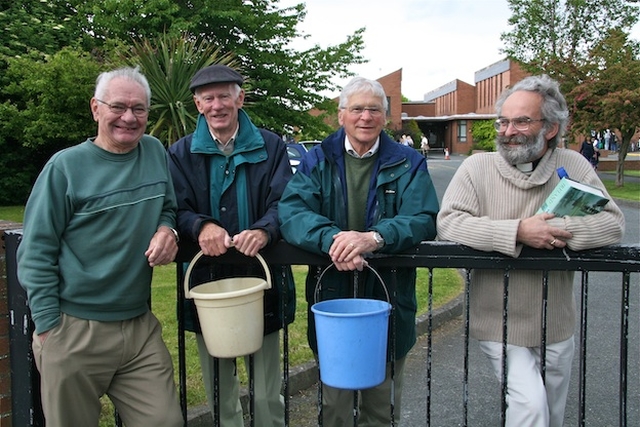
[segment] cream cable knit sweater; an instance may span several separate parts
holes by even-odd
[[[518,257],[523,246],[515,240],[520,219],[534,215],[547,196],[559,181],[556,169],[563,166],[571,178],[600,188],[608,194],[591,165],[577,152],[566,148],[547,151],[533,172],[529,176],[507,163],[499,153],[475,154],[464,161],[447,188],[437,220],[438,239],[453,241],[484,251],[495,251],[514,257]],[[539,346],[541,341],[542,271],[512,271],[509,276],[508,343],[529,347]],[[503,270],[476,270],[472,273],[470,295],[470,319],[471,337],[480,340],[502,342],[502,314]],[[552,226],[569,230],[574,235],[567,243],[568,248],[575,251],[620,243],[624,228],[624,216],[609,195],[610,200],[603,212],[591,216],[555,218],[548,220]],[[574,333],[576,317],[575,298],[573,292],[573,272],[553,271],[549,275],[547,343],[556,343],[567,339]]]

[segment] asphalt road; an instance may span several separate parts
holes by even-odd
[[[463,404],[464,380],[463,364],[464,350],[464,326],[462,318],[456,318],[433,332],[432,341],[432,385],[430,415],[430,423],[427,422],[427,336],[422,336],[408,356],[405,372],[405,386],[402,412],[398,425],[405,427],[425,426],[452,427],[466,425],[483,427],[500,425],[500,389],[486,359],[473,340],[469,345],[468,405],[466,412]],[[586,408],[585,421],[587,426],[607,427],[620,425],[618,396],[620,364],[619,359],[620,337],[621,275],[617,273],[589,273],[587,348]],[[639,275],[635,273],[632,277],[629,336],[627,425],[634,426],[640,425],[640,325]],[[317,427],[317,384],[292,396],[290,403],[290,425],[297,427]],[[440,156],[434,156],[427,162],[440,201],[451,178],[464,157],[452,156],[450,160],[445,160]],[[627,227],[623,243],[636,244],[640,243],[640,210],[637,203],[618,203],[625,214]],[[578,418],[578,368],[579,358],[575,356],[573,378],[567,406],[565,426],[580,426]],[[576,274],[576,295],[580,295],[580,274]]]

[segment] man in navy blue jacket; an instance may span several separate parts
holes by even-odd
[[[274,133],[255,127],[248,116],[242,109],[244,98],[243,77],[233,69],[222,65],[213,65],[202,69],[194,75],[190,85],[199,114],[195,132],[178,141],[169,148],[170,167],[178,203],[177,227],[183,240],[197,243],[204,255],[216,257],[224,254],[231,247],[252,258],[268,244],[277,242],[280,238],[277,210],[278,201],[291,175],[285,143]],[[295,297],[292,277],[289,270],[287,298],[290,310],[283,320],[280,310],[284,290],[275,285],[281,281],[272,276],[274,287],[265,293],[265,335],[262,348],[254,354],[255,406],[255,421],[258,426],[284,426],[284,404],[280,394],[281,384],[279,330],[285,322],[292,322],[295,308]],[[234,359],[220,359],[220,418],[222,426],[243,427],[242,410],[239,399],[239,386]],[[196,332],[203,377],[210,407],[213,412],[213,360],[206,348],[193,306],[189,301],[187,305],[186,329]],[[204,266],[194,270],[192,285],[218,278],[260,275],[252,271],[254,267],[260,268],[254,260],[241,266],[218,265]]]
[[[375,252],[392,254],[404,251],[436,236],[437,196],[428,172],[425,158],[414,149],[395,142],[383,131],[388,109],[387,97],[379,82],[357,77],[346,85],[340,96],[339,117],[341,128],[307,153],[287,187],[278,206],[283,237],[290,243],[310,252],[327,255],[335,266],[323,279],[327,284],[319,293],[322,299],[346,298],[353,295],[351,271],[364,269],[367,254]],[[396,413],[400,413],[403,373],[405,357],[416,341],[415,317],[417,308],[415,288],[416,268],[399,267],[395,269],[381,268],[379,272],[386,284],[397,282],[395,305],[395,354],[388,355],[395,360],[395,377],[391,379],[389,363],[386,380],[378,386],[361,391],[358,426],[381,427],[391,425],[390,396],[394,397]],[[332,387],[323,384],[323,425],[334,427],[353,425],[353,392]],[[384,296],[374,276],[364,272],[359,282],[360,297],[380,299]],[[306,295],[309,307],[314,303],[316,282],[314,270],[310,268],[306,283]],[[308,312],[308,337],[311,348],[317,353],[314,316]]]

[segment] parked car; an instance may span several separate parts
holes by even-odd
[[[287,152],[292,171],[294,173],[295,173],[300,162],[303,157],[307,151],[307,149],[304,145],[297,143],[287,143]]]
[[[307,150],[308,151],[316,145],[321,143],[321,141],[317,140],[310,140],[306,141],[301,141],[297,144],[303,145]]]

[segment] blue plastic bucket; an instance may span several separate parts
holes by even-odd
[[[343,389],[356,390],[374,387],[384,382],[387,352],[388,324],[391,306],[387,301],[354,298],[329,300],[316,303],[311,308],[315,320],[320,376],[321,381],[328,386]]]

